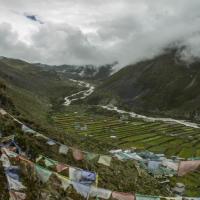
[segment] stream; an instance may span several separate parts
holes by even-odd
[[[175,123],[183,125],[189,127],[196,128],[200,128],[198,124],[196,123],[189,122],[184,120],[180,120],[171,118],[164,118],[154,117],[150,117],[143,115],[138,114],[133,112],[130,112],[122,110],[115,106],[111,105],[98,105],[102,108],[110,111],[114,111],[120,114],[126,114],[133,118],[143,119],[145,121],[150,121],[152,122],[159,121],[171,123]],[[69,106],[71,103],[80,99],[84,99],[89,96],[94,92],[95,88],[94,86],[93,86],[89,83],[83,81],[73,80],[75,79],[70,79],[70,81],[71,81],[78,84],[78,85],[86,88],[86,89],[79,92],[73,94],[69,96],[65,97],[65,101],[64,104],[65,106]],[[78,96],[80,97],[77,97]]]

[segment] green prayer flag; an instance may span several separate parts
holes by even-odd
[[[41,167],[37,165],[35,165],[36,172],[39,179],[44,183],[46,183],[49,179],[52,174],[52,172]]]
[[[139,200],[160,200],[160,197],[156,196],[152,196],[144,195],[136,194],[136,199]]]
[[[44,160],[45,164],[47,167],[54,166],[58,164],[58,162],[48,158],[44,158],[46,159]]]
[[[87,153],[85,157],[85,159],[89,161],[94,159],[98,157],[100,155],[92,153]]]

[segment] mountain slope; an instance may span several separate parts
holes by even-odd
[[[65,80],[61,80],[59,76],[56,72],[50,71],[43,71],[31,64],[20,60],[4,58],[0,58],[0,82],[3,82],[6,87],[6,94],[14,103],[18,111],[28,118],[33,118],[39,121],[44,121],[48,112],[52,109],[52,106],[55,106],[61,103],[66,95],[74,93],[79,90],[71,81]]]
[[[112,69],[117,63],[118,62],[113,62],[115,63],[100,66],[88,65],[79,66],[73,65],[68,65],[52,66],[40,64],[35,64],[35,66],[45,72],[46,71],[54,73],[56,72],[62,79],[68,79],[70,78],[82,80],[82,79],[93,80],[103,80],[110,76],[111,72],[112,74]]]
[[[96,91],[87,101],[94,104],[101,103],[105,104],[109,103],[116,104],[124,108],[147,114],[149,113],[154,114],[159,114],[199,120],[200,108],[200,63],[196,62],[188,66],[188,65],[178,60],[176,50],[170,50],[164,54],[153,59],[141,62],[134,65],[127,66],[106,80],[103,84],[98,87]]]

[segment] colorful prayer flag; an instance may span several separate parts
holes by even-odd
[[[44,183],[46,183],[49,179],[52,174],[52,172],[41,167],[37,165],[35,165],[36,172],[39,179]]]
[[[76,161],[80,161],[84,159],[84,155],[82,151],[78,149],[74,149],[73,147],[72,152],[73,150],[72,154],[73,152],[73,156]]]
[[[102,155],[102,157],[101,155],[98,161],[99,164],[102,164],[106,166],[110,166],[111,162],[111,158],[112,159],[110,156],[106,156]]]
[[[117,192],[113,192],[112,194],[112,198],[118,200],[135,200],[135,196],[133,194],[127,193]]]
[[[69,168],[69,166],[65,164],[61,163],[60,163],[56,165],[56,169],[58,173],[59,171],[59,173]]]
[[[178,172],[178,176],[182,176],[190,172],[197,170],[199,167],[200,169],[200,160],[195,160],[193,161],[181,161],[179,165]]]
[[[60,145],[59,149],[59,153],[62,154],[67,155],[69,148],[65,145]]]
[[[10,200],[25,200],[26,198],[26,194],[21,192],[13,191],[11,191],[9,192],[10,196]]]
[[[89,195],[92,197],[97,197],[105,199],[109,199],[111,195],[112,191],[100,188],[99,188],[92,186],[91,186]]]
[[[58,178],[61,182],[63,190],[64,189],[65,190],[71,185],[71,181],[68,179],[58,174],[56,174]]]

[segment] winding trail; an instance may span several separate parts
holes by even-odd
[[[179,120],[171,118],[164,118],[154,117],[150,117],[132,112],[125,111],[120,109],[115,106],[111,105],[100,105],[98,106],[102,108],[111,111],[115,111],[120,114],[126,114],[133,118],[144,119],[142,120],[149,121],[153,121],[151,122],[159,121],[171,123],[175,123],[183,125],[189,127],[196,128],[200,128],[198,124],[196,123],[189,122],[184,120]],[[69,96],[65,97],[65,101],[64,105],[67,106],[68,106],[74,101],[76,101],[80,99],[84,99],[89,96],[94,92],[95,88],[94,86],[93,86],[89,83],[82,81],[75,80],[73,79],[69,79],[72,81],[78,84],[79,86],[86,87],[86,89],[76,93]]]

